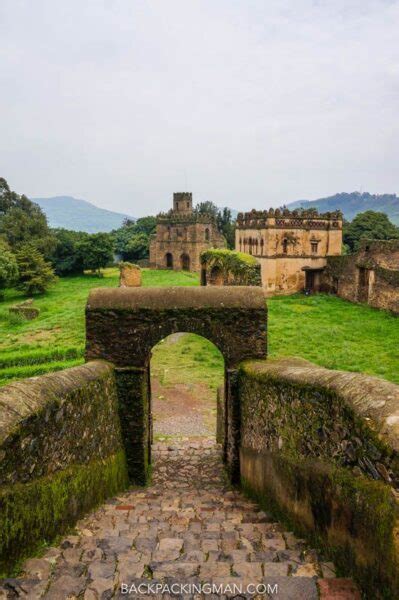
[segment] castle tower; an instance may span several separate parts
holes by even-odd
[[[193,209],[192,204],[192,193],[186,192],[179,192],[173,194],[173,210],[174,212],[187,214],[192,213]]]

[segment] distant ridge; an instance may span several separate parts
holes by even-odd
[[[128,215],[107,210],[100,208],[89,202],[69,196],[58,196],[46,198],[31,198],[31,200],[40,206],[47,217],[50,227],[55,228],[63,228],[75,231],[84,231],[88,233],[109,232],[120,227],[125,218],[135,219]]]
[[[394,224],[399,225],[399,197],[395,194],[372,194],[365,192],[354,192],[350,193],[338,193],[332,196],[312,201],[306,200],[301,200],[293,202],[286,206],[291,209],[300,208],[316,208],[321,212],[333,211],[338,209],[343,212],[345,219],[351,221],[358,213],[371,210],[385,213]]]

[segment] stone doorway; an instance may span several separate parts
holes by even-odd
[[[166,253],[165,258],[165,262],[166,268],[171,269],[173,269],[173,255],[170,253]]]
[[[181,269],[186,271],[190,271],[190,256],[187,254],[185,253],[181,255]]]
[[[184,331],[202,336],[214,344],[222,355],[225,363],[223,455],[231,481],[237,482],[239,477],[240,409],[237,390],[238,365],[247,358],[266,358],[267,315],[263,290],[258,287],[191,287],[143,288],[102,288],[91,291],[86,308],[86,359],[91,360],[100,359],[107,360],[115,365],[119,410],[129,474],[132,483],[146,484],[151,458],[151,407],[150,362],[152,348],[161,340],[172,334]]]

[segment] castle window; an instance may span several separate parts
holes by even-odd
[[[284,238],[282,243],[283,247],[283,253],[286,254],[288,253],[288,240],[285,238]]]
[[[318,241],[312,240],[311,243],[311,254],[317,254],[318,250]]]
[[[262,237],[260,241],[261,250],[261,254],[263,255],[264,247],[264,240]]]
[[[208,241],[209,241],[210,237],[210,232],[208,228],[206,228],[205,231],[205,240]]]
[[[186,205],[188,209],[190,205],[188,201],[186,204]]]

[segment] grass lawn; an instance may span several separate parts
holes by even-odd
[[[269,356],[300,356],[329,368],[364,372],[382,377],[399,384],[399,318],[365,306],[355,305],[337,298],[324,295],[310,297],[296,296],[270,298],[268,302],[269,312]],[[94,287],[118,285],[118,269],[107,269],[103,278],[88,275],[61,279],[46,295],[37,298],[35,303],[42,310],[39,318],[30,322],[22,322],[9,316],[7,307],[23,298],[17,291],[8,290],[4,301],[0,303],[0,384],[82,363],[84,343],[84,309],[89,290]],[[217,350],[207,341],[192,335],[181,336],[172,348],[159,344],[154,351],[153,367],[166,384],[172,384],[182,377],[179,373],[185,372],[185,376],[192,381],[206,381],[214,388],[220,379],[222,360]],[[200,280],[196,274],[180,272],[143,270],[143,286],[198,285]]]

